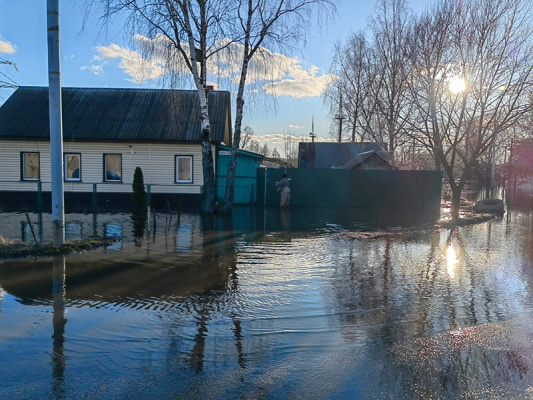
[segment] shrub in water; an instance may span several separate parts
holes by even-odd
[[[144,186],[144,180],[142,170],[140,167],[136,167],[133,180],[132,189],[133,189],[132,198],[135,208],[135,209],[139,210],[143,209],[146,205],[146,192]]]

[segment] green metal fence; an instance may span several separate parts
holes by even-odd
[[[278,205],[280,197],[274,184],[282,178],[282,174],[286,172],[291,182],[291,205],[298,206],[343,207],[419,208],[438,208],[440,204],[442,185],[442,171],[361,170],[321,169],[283,169],[259,168],[257,172],[257,204],[262,205]]]

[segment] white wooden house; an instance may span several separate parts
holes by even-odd
[[[203,177],[201,147],[201,129],[198,97],[196,91],[149,89],[62,88],[63,117],[63,136],[65,205],[91,197],[96,187],[99,203],[121,202],[132,192],[132,184],[135,167],[142,167],[145,185],[149,185],[152,196],[167,195],[186,203],[196,203],[203,187]],[[0,206],[14,199],[29,198],[32,202],[39,185],[45,197],[51,190],[48,87],[19,87],[0,109]],[[213,154],[217,144],[232,145],[230,94],[224,91],[210,91],[208,96]]]

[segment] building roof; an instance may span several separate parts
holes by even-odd
[[[261,159],[266,158],[263,155],[245,150],[243,149],[239,149],[237,154],[249,157]],[[232,151],[232,147],[223,145],[219,145],[216,147],[220,150],[225,151]]]
[[[161,142],[201,142],[201,131],[200,110],[197,91],[192,90],[85,88],[62,88],[63,139],[67,140],[92,141],[138,141]],[[13,94],[0,108],[0,139],[49,139],[49,106],[48,87],[20,87]],[[208,97],[212,142],[231,144],[231,130],[230,93],[225,91],[210,91]]]
[[[371,142],[316,143],[300,142],[299,149],[298,166],[301,168],[338,168],[343,166],[355,159],[358,155],[372,151],[386,161],[390,163],[390,156],[383,150],[379,144]]]
[[[392,169],[392,166],[388,158],[384,158],[382,154],[379,153],[374,150],[369,150],[371,151],[364,152],[357,155],[346,163],[338,168],[343,169],[354,169],[364,163],[371,158],[376,158],[381,161],[382,164],[388,168]]]

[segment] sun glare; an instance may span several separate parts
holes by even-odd
[[[462,92],[466,89],[466,83],[464,79],[460,77],[455,77],[449,80],[449,89],[452,93],[456,94]]]
[[[451,279],[455,277],[455,267],[458,262],[458,259],[457,259],[455,250],[451,244],[447,249],[446,252],[447,272]]]

